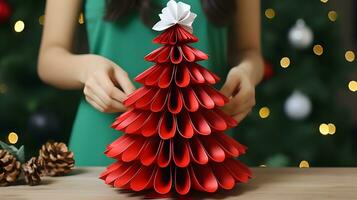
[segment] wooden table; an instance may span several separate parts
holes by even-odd
[[[307,168],[303,169],[297,168],[253,168],[254,178],[248,184],[242,185],[238,185],[233,191],[224,191],[214,194],[204,194],[195,192],[189,197],[182,197],[179,199],[224,199],[231,200],[235,199],[242,200],[326,200],[332,199],[341,200],[352,200],[357,199],[357,168]],[[75,169],[70,176],[52,178],[48,177],[44,178],[42,184],[34,187],[23,185],[18,185],[7,187],[0,187],[0,200],[9,200],[16,199],[23,200],[27,199],[34,200],[95,200],[119,200],[144,199],[149,197],[142,193],[133,193],[119,190],[106,186],[102,181],[97,178],[103,168],[95,167],[97,168],[83,168]]]

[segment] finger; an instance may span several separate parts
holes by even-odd
[[[124,92],[117,88],[109,77],[103,76],[99,84],[99,80],[98,83],[100,86],[105,92],[109,97],[112,100],[114,100],[122,103],[126,98],[127,96]]]
[[[88,103],[96,109],[101,112],[104,112],[104,108],[99,105],[93,100],[89,97],[86,96],[85,98]]]
[[[223,107],[223,110],[228,114],[233,116],[251,109],[251,103],[247,100],[240,98],[242,99],[238,99],[235,95],[235,97],[233,97],[231,101]]]
[[[128,95],[135,91],[135,86],[134,86],[126,72],[124,71],[118,67],[117,66],[114,70],[114,74],[115,78],[118,82],[120,86],[127,95]]]
[[[226,96],[229,97],[233,96],[233,93],[237,90],[239,83],[239,78],[233,75],[231,74],[233,73],[229,73],[228,75],[225,83],[221,89],[220,92]]]
[[[114,99],[110,105],[110,110],[112,110],[114,112],[123,112],[127,110],[127,107],[126,107],[121,103],[117,101],[114,101]]]
[[[100,83],[93,85],[91,85],[89,89],[90,89],[92,95],[91,97],[96,101],[98,101],[98,99],[107,106],[111,103],[111,99],[107,93],[105,91],[100,85]]]
[[[90,98],[92,101],[97,102],[95,103],[104,109],[105,107],[106,109],[106,103],[99,98],[99,96],[94,92],[93,91],[91,88],[85,87],[84,89],[84,93],[86,97]]]
[[[238,122],[236,123],[240,123],[251,111],[252,110],[248,110],[244,112],[234,116],[232,117]]]

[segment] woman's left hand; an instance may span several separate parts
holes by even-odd
[[[228,103],[222,108],[225,112],[233,117],[238,123],[242,121],[251,111],[256,102],[255,99],[255,85],[253,80],[251,80],[248,70],[244,68],[246,66],[236,66],[229,71],[226,81],[224,85],[221,90],[221,92],[230,99],[229,103]]]

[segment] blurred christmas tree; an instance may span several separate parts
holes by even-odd
[[[17,143],[16,146],[25,145],[26,153],[27,157],[36,153],[42,143],[47,140],[51,139],[55,140],[66,141],[70,132],[76,105],[76,95],[72,92],[56,90],[42,83],[39,79],[36,71],[38,51],[40,42],[43,22],[44,18],[43,14],[45,1],[40,1],[0,0],[0,89],[0,140],[9,143]]]
[[[331,10],[328,0],[317,0],[306,3],[297,0],[291,1],[267,0],[262,2],[262,38],[264,59],[266,60],[265,69],[265,79],[257,89],[257,105],[251,116],[238,127],[237,131],[243,133],[238,136],[242,142],[249,145],[248,163],[255,165],[264,164],[268,166],[298,166],[301,161],[306,160],[312,166],[345,166],[356,164],[356,151],[353,147],[352,125],[349,119],[351,113],[337,104],[336,99],[338,93],[342,92],[354,95],[351,91],[356,89],[356,83],[351,80],[350,89],[346,86],[350,80],[346,80],[346,75],[354,65],[354,51],[342,50],[339,32],[339,26],[336,11]],[[305,165],[306,161],[300,164]]]

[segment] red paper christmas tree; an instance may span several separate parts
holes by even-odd
[[[215,192],[218,188],[231,189],[239,182],[247,182],[251,175],[250,169],[234,158],[245,153],[247,148],[223,133],[226,130],[237,125],[235,120],[223,112],[219,108],[228,102],[228,98],[221,94],[210,85],[215,84],[220,78],[195,62],[208,59],[206,54],[188,45],[199,40],[191,32],[191,25],[195,16],[188,5],[181,2],[177,3],[171,0],[160,16],[161,20],[155,28],[166,30],[152,41],[163,45],[145,57],[147,61],[156,63],[134,79],[144,85],[129,96],[124,102],[125,106],[131,107],[131,109],[118,117],[112,125],[114,129],[126,133],[108,146],[105,154],[109,157],[117,160],[102,173],[100,177],[108,184],[118,188],[123,188],[138,191],[149,189],[154,189],[157,193],[165,194],[175,190],[178,194],[186,195],[191,189],[208,192]],[[173,16],[174,22],[170,22],[164,14]]]

